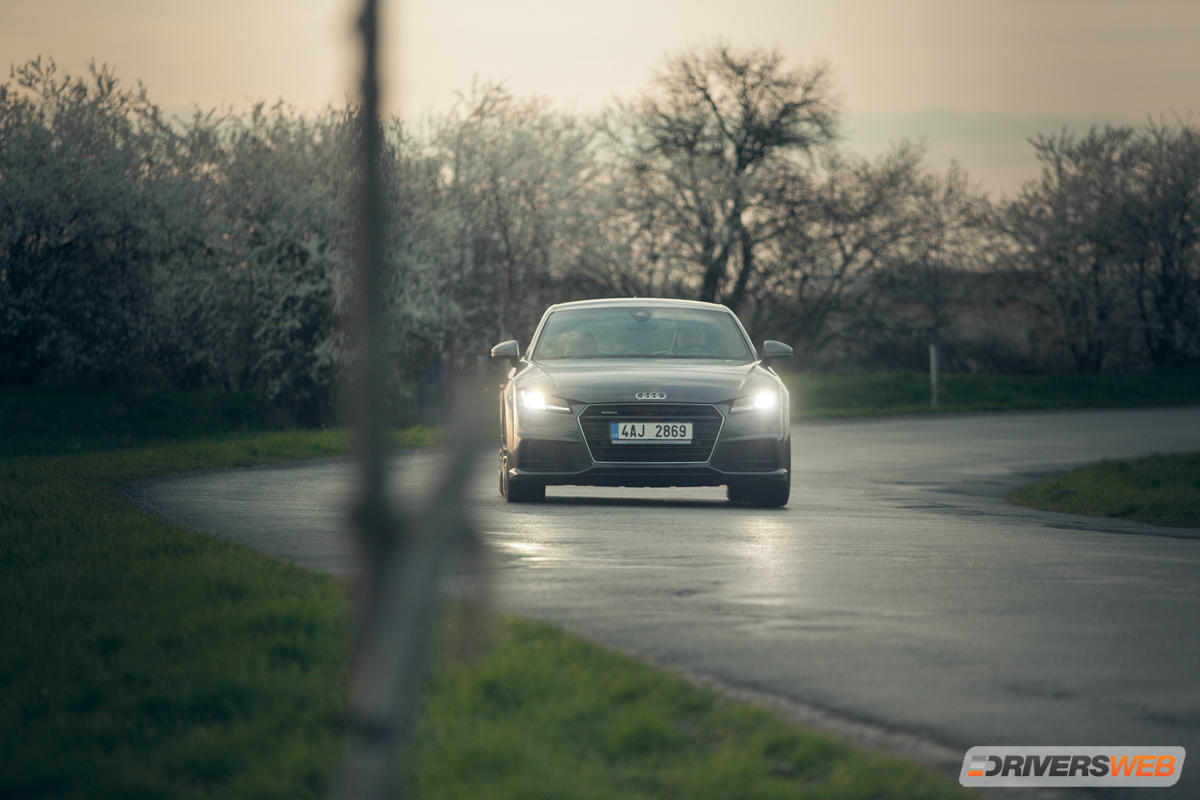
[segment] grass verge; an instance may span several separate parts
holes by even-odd
[[[120,500],[119,484],[162,474],[344,453],[347,437],[336,431],[234,435],[145,448],[38,458],[0,458],[0,607],[5,611],[0,657],[0,730],[7,732],[0,753],[0,797],[207,797],[304,798],[324,795],[341,741],[348,603],[344,584],[142,514]],[[783,722],[770,714],[729,701],[544,624],[498,617],[491,621],[490,647],[473,663],[456,662],[443,647],[431,676],[412,778],[416,797],[608,798],[963,797],[961,787],[909,764],[868,754]]]
[[[1174,373],[1143,373],[1130,375],[1099,374],[1017,375],[947,374],[942,377],[939,412],[993,411],[1098,407],[1119,407],[1200,403],[1200,374]],[[823,418],[844,416],[931,413],[929,376],[919,372],[888,372],[884,373],[783,373],[792,395],[793,418]]]
[[[1050,511],[1129,519],[1165,526],[1200,528],[1200,452],[1154,456],[1133,460],[1107,460],[1042,481],[1015,491],[1009,498],[1011,502]]]

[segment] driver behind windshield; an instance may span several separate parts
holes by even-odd
[[[555,337],[553,351],[565,358],[593,357],[599,353],[594,335],[590,332],[582,332],[578,330],[569,330]]]
[[[682,323],[677,326],[671,348],[672,353],[678,355],[711,355],[711,351],[706,345],[705,333],[699,324],[692,323]]]

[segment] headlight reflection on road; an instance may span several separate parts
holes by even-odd
[[[551,547],[543,543],[527,541],[502,541],[496,543],[497,548],[512,554],[522,561],[528,563],[536,563],[558,561],[562,560],[560,556],[553,554]]]
[[[794,591],[804,566],[794,547],[789,548],[796,534],[794,527],[789,528],[785,514],[775,513],[761,514],[747,513],[733,516],[730,534],[730,541],[735,553],[744,563],[746,572],[740,582],[742,591],[757,595],[782,596]]]

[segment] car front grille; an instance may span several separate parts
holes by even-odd
[[[640,403],[632,404],[591,405],[580,416],[580,425],[593,459],[598,462],[641,463],[691,463],[708,461],[722,425],[723,418],[714,406],[703,404]],[[613,422],[634,420],[694,423],[691,444],[611,444],[609,425]]]

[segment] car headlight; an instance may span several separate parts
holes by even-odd
[[[570,412],[571,408],[565,400],[556,396],[546,395],[538,390],[521,390],[519,394],[522,408],[531,411],[541,411],[545,410],[561,412]]]
[[[751,411],[767,412],[777,409],[779,404],[779,396],[777,391],[769,390],[745,396],[734,401],[731,407],[731,413],[737,413]]]

